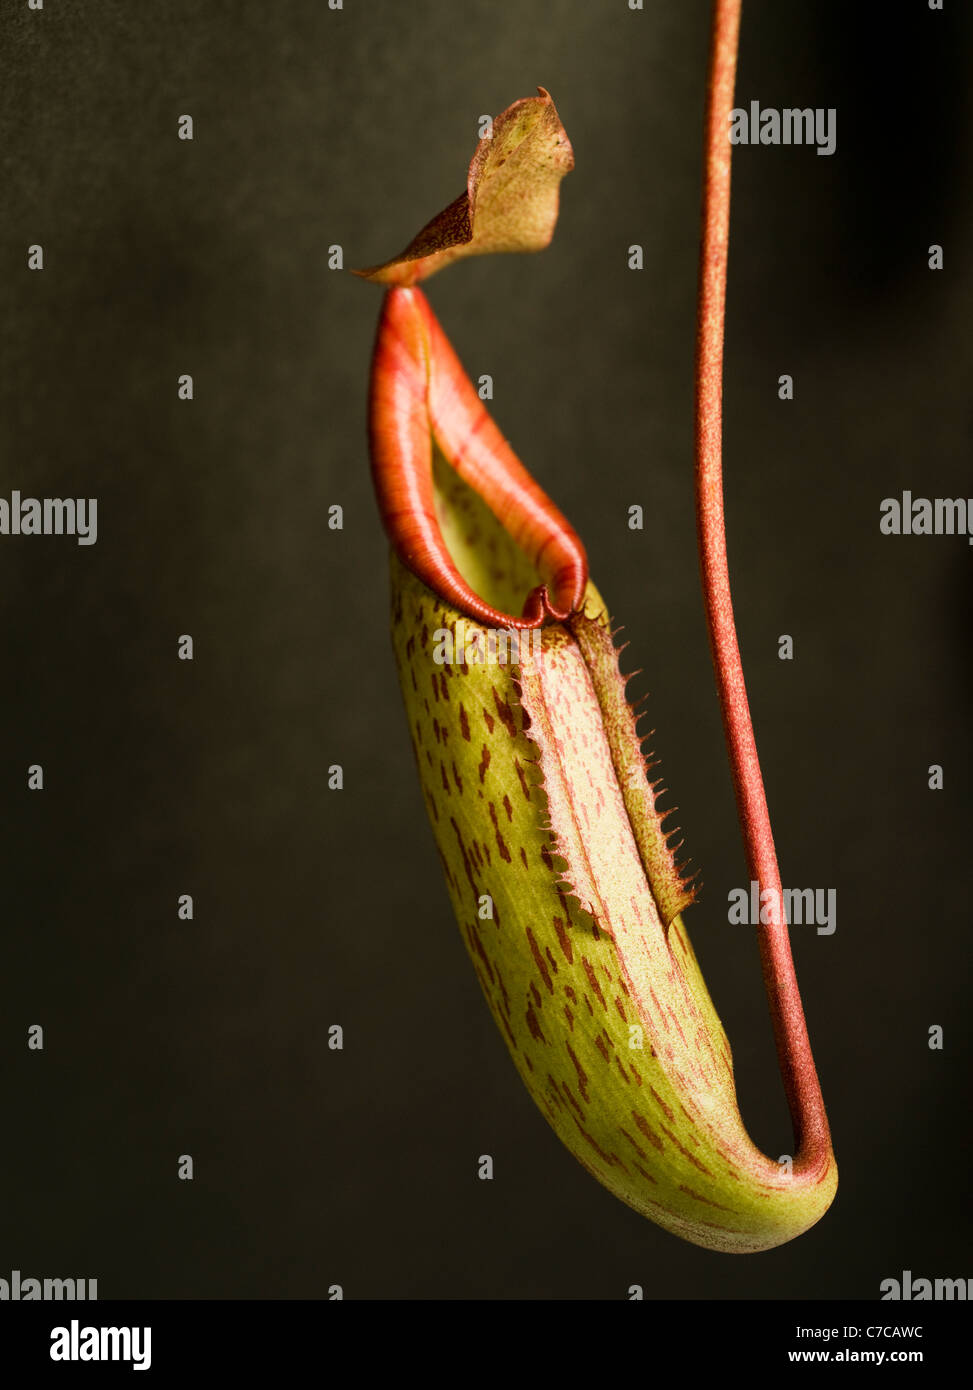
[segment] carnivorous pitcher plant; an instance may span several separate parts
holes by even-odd
[[[802,1234],[824,1214],[836,1191],[836,1166],[791,957],[777,864],[737,645],[727,570],[721,468],[721,390],[731,151],[727,133],[734,81],[740,0],[716,0],[708,86],[696,379],[696,502],[705,606],[718,689],[750,873],[769,909],[757,930],[780,1064],[796,1133],[793,1163],[783,1165],[754,1146],[738,1112],[730,1048],[700,971],[682,917],[695,892],[677,860],[625,688],[606,605],[590,579],[582,540],[514,455],[462,367],[418,282],[468,254],[541,250],[554,234],[561,178],[574,166],[571,146],[548,92],[516,102],[499,116],[472,156],[466,192],[429,223],[399,257],[357,274],[387,286],[372,364],[369,422],[373,482],[391,549],[391,607],[394,650],[423,792],[452,904],[486,999],[527,1089],[561,1139],[590,1173],[630,1206],[684,1239],[718,1251],[753,1253]]]

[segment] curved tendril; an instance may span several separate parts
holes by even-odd
[[[826,1168],[831,1158],[830,1134],[792,960],[778,866],[737,641],[728,575],[722,481],[722,381],[730,201],[731,146],[729,137],[742,0],[715,0],[705,122],[705,160],[695,366],[696,401],[695,432],[697,530],[707,624],[718,692],[750,876],[777,906],[777,921],[757,926],[763,975],[772,1017],[779,1062],[798,1145],[793,1171]]]

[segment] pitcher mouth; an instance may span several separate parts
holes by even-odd
[[[384,302],[374,351],[369,410],[372,473],[383,526],[400,560],[437,595],[467,617],[490,626],[526,630],[565,621],[583,608],[588,578],[587,558],[580,538],[557,507],[528,474],[485,408],[420,290],[414,287],[390,289]],[[464,578],[445,539],[437,514],[433,467],[434,447],[462,482],[478,497],[542,582],[530,585],[519,615],[489,603]]]

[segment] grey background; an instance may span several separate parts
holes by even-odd
[[[794,928],[794,950],[842,1174],[836,1206],[814,1230],[785,1248],[744,1259],[711,1254],[669,1237],[598,1187],[562,1147],[522,1087],[481,997],[450,910],[418,789],[387,636],[386,550],[367,480],[364,399],[379,290],[327,269],[327,246],[341,243],[349,266],[383,260],[462,189],[479,117],[547,86],[576,150],[553,246],[541,256],[474,260],[431,281],[428,295],[470,373],[494,375],[494,414],[527,465],[583,532],[596,580],[630,637],[665,770],[706,893],[687,921],[734,1049],[742,1110],[756,1141],[776,1155],[792,1145],[752,939],[726,923],[726,890],[746,880],[702,620],[691,500],[692,359],[707,7],[702,0],[630,12],[622,0],[345,0],[132,3],[48,1],[43,13],[5,4],[2,23],[0,265],[0,494],[98,496],[99,541],[0,537],[3,966],[0,993],[3,1117],[0,1273],[98,1277],[101,1297],[300,1297],[459,1298],[619,1298],[636,1281],[650,1298],[876,1298],[883,1277],[970,1274],[965,1169],[969,1133],[970,549],[962,539],[880,537],[877,505],[888,494],[970,494],[970,12],[747,0],[737,101],[837,108],[837,150],[741,148],[735,158],[726,373],[726,480],[730,558],[743,655],[785,884],[836,887],[839,925],[831,938]],[[26,272],[26,246],[44,245],[44,273]],[[26,792],[30,762],[45,765],[44,793]],[[194,635],[195,662],[175,660],[179,633]],[[177,895],[195,895],[195,922],[177,920]],[[481,1152],[495,1156],[495,1182],[475,1180]],[[179,373],[194,374],[196,400],[176,400]],[[644,533],[626,530],[628,505],[646,507]],[[795,402],[777,400],[779,373],[795,375]],[[945,245],[945,271],[926,269],[929,243]],[[195,1156],[195,1182],[176,1180],[179,1154]],[[945,791],[926,790],[930,763],[945,765]],[[25,1048],[31,1023],[45,1025],[44,1053]],[[796,660],[777,660],[778,634],[794,635]],[[345,531],[326,530],[329,504],[345,507]],[[630,243],[645,246],[645,271],[626,269]],[[927,1050],[927,1027],[945,1027],[945,1051]],[[182,112],[196,121],[192,144],[175,138]],[[345,791],[325,786],[332,762],[344,764]],[[326,1047],[333,1022],[345,1027],[344,1052]]]

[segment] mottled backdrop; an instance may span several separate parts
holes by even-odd
[[[837,889],[837,932],[794,928],[794,947],[842,1176],[835,1208],[795,1244],[752,1258],[708,1254],[667,1235],[609,1196],[563,1149],[521,1085],[482,999],[449,906],[413,769],[387,634],[386,550],[368,483],[364,399],[379,290],[327,267],[330,244],[353,266],[381,261],[462,189],[480,117],[547,86],[576,150],[553,247],[540,256],[473,260],[431,281],[429,297],[470,372],[494,376],[496,418],[528,466],[584,533],[596,579],[626,633],[704,896],[687,921],[734,1048],[742,1108],[756,1141],[774,1155],[792,1148],[751,931],[726,924],[726,892],[746,879],[703,626],[692,510],[692,359],[707,5],[700,0],[630,10],[625,0],[351,0],[337,13],[322,0],[47,1],[42,12],[6,4],[0,34],[0,494],[97,496],[99,539],[0,536],[0,683],[2,1180],[0,1274],[97,1277],[101,1297],[324,1297],[336,1282],[349,1298],[617,1298],[639,1282],[648,1298],[876,1298],[887,1276],[970,1276],[964,1191],[969,1122],[970,547],[963,538],[880,536],[878,503],[888,495],[969,495],[972,112],[968,95],[973,14],[911,7],[746,0],[737,95],[741,105],[835,107],[838,149],[742,147],[735,160],[725,391],[728,540],[741,642],[785,883]],[[476,1180],[478,1154],[494,1155],[495,1181]],[[176,660],[179,634],[194,636],[194,661]],[[795,400],[777,399],[779,374],[794,375]],[[194,376],[193,402],[176,398],[179,374]],[[44,271],[27,270],[27,247],[43,245]],[[40,763],[45,789],[27,791],[27,766]],[[625,524],[633,503],[646,508],[643,533]],[[193,115],[193,142],[176,138],[179,115]],[[326,529],[330,505],[344,507],[344,531]],[[326,788],[332,763],[344,766],[344,791]],[[631,244],[644,246],[645,270],[627,269]],[[927,269],[930,244],[944,246],[944,270]],[[328,1050],[330,1024],[343,1025],[344,1051]],[[188,1152],[196,1178],[178,1181],[177,1158]],[[32,1024],[44,1026],[44,1051],[27,1050]],[[927,789],[932,763],[944,766],[944,790]],[[192,923],[176,916],[183,893],[195,898]],[[927,1047],[929,1026],[944,1027],[944,1050]]]

